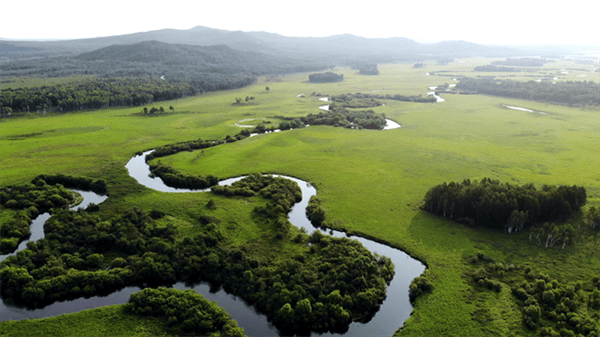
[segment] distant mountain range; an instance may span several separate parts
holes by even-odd
[[[448,41],[432,44],[421,44],[405,37],[383,38],[365,38],[347,34],[324,37],[288,37],[273,33],[230,31],[199,26],[188,30],[167,29],[108,37],[57,41],[26,41],[0,40],[0,56],[11,59],[41,56],[72,56],[113,45],[130,45],[146,41],[155,41],[173,44],[200,46],[224,45],[237,50],[257,52],[272,55],[303,59],[307,58],[349,63],[361,61],[374,62],[383,62],[412,61],[442,58],[475,57],[504,57],[524,55],[532,53],[515,48],[493,47],[462,41]]]
[[[543,46],[531,49],[520,49],[497,46],[488,46],[462,41],[445,41],[433,44],[422,44],[404,37],[384,38],[367,38],[346,34],[323,37],[288,37],[273,33],[232,31],[222,30],[199,26],[188,30],[167,29],[116,36],[58,41],[28,41],[0,40],[0,77],[21,76],[37,76],[54,77],[91,74],[103,77],[162,77],[174,82],[194,78],[199,82],[217,78],[215,74],[237,77],[265,75],[322,70],[336,66],[349,66],[359,69],[379,63],[420,62],[431,60],[444,64],[456,58],[475,57],[509,57],[538,55],[552,59],[573,51]]]

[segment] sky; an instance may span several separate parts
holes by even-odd
[[[143,0],[0,0],[0,37],[12,39],[70,39],[117,35],[170,28],[177,29],[188,29],[199,26],[236,31],[264,31],[289,36],[306,36],[319,37],[340,34],[351,34],[370,38],[405,37],[424,43],[432,43],[447,40],[462,40],[483,44],[506,45],[543,44],[600,46],[600,0],[543,1],[531,0],[477,1],[455,0],[434,0],[424,1],[402,0],[389,1],[379,0],[356,1],[318,0],[289,1],[257,0],[247,1],[231,0],[169,0],[165,1]]]

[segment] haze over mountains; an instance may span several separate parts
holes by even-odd
[[[170,81],[206,81],[225,76],[240,78],[322,70],[338,66],[349,66],[356,68],[379,63],[389,63],[435,61],[444,64],[456,58],[477,57],[509,57],[534,55],[549,58],[561,57],[573,51],[550,46],[531,49],[521,49],[477,44],[464,41],[445,41],[433,44],[422,44],[404,37],[384,38],[367,38],[346,34],[323,37],[288,37],[273,33],[230,31],[199,26],[188,30],[166,29],[115,36],[59,41],[12,41],[0,40],[0,77],[40,76],[45,77],[56,77],[80,75],[94,75],[102,77],[128,77],[165,78]]]
[[[0,55],[5,58],[40,56],[62,56],[75,55],[113,45],[129,45],[147,41],[157,41],[166,43],[202,46],[225,45],[233,49],[257,52],[286,57],[353,61],[367,59],[371,62],[384,62],[413,61],[426,59],[482,56],[480,57],[503,57],[532,54],[529,52],[514,48],[485,46],[464,41],[445,41],[433,44],[422,44],[404,37],[384,38],[365,38],[348,34],[325,37],[288,37],[273,33],[230,31],[199,26],[188,30],[166,29],[115,36],[61,41],[12,41],[2,40]],[[536,54],[544,53],[546,57],[548,53],[557,54],[550,46],[541,50],[536,50]]]

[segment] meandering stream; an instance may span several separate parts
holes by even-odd
[[[387,290],[387,297],[374,317],[367,323],[352,323],[344,336],[390,336],[399,328],[410,315],[412,307],[409,301],[408,290],[411,281],[425,270],[425,266],[402,251],[367,239],[352,236],[372,252],[391,258],[395,266],[395,275]],[[130,295],[141,289],[137,287],[127,287],[107,296],[99,296],[55,303],[40,309],[32,310],[3,303],[0,306],[0,320],[16,320],[51,317],[66,313],[72,313],[102,306],[127,303]],[[210,289],[209,285],[204,283],[193,285],[178,282],[173,287],[179,289],[193,289],[212,301],[217,301],[220,306],[227,310],[249,336],[278,336],[278,332],[274,326],[267,321],[266,316],[258,313],[241,299],[227,293],[221,289]],[[151,178],[149,167],[145,160],[145,156],[153,151],[148,151],[132,158],[126,165],[130,176],[146,187],[168,193],[191,193],[206,192],[207,190],[176,189],[165,185],[160,178]],[[315,229],[305,215],[306,207],[311,196],[316,195],[317,191],[307,182],[293,177],[281,176],[296,182],[302,190],[302,200],[294,205],[289,215],[290,222],[299,228],[304,227],[310,235]],[[221,181],[218,185],[228,185],[244,177],[239,177]],[[335,237],[344,237],[346,233],[335,231],[327,231]],[[90,199],[91,196],[84,195],[85,201],[99,203]],[[315,334],[336,336],[340,334]],[[76,207],[86,207],[82,204]]]

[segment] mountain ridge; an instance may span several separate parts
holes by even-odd
[[[205,46],[221,44],[237,50],[259,52],[267,54],[293,58],[312,59],[316,57],[327,61],[338,60],[364,60],[366,56],[369,62],[387,62],[424,60],[423,53],[432,58],[489,56],[494,57],[513,56],[524,53],[517,49],[502,47],[490,47],[469,42],[444,41],[433,44],[422,44],[405,37],[379,38],[367,38],[349,34],[342,34],[323,37],[289,37],[274,33],[259,32],[230,31],[201,26],[197,26],[186,30],[166,29],[112,36],[58,41],[7,41],[5,42],[16,47],[22,47],[43,49],[34,54],[23,50],[15,55],[26,57],[33,55],[76,55],[112,45],[132,44],[152,40],[166,43]],[[460,47],[466,43],[472,47],[465,49]]]

